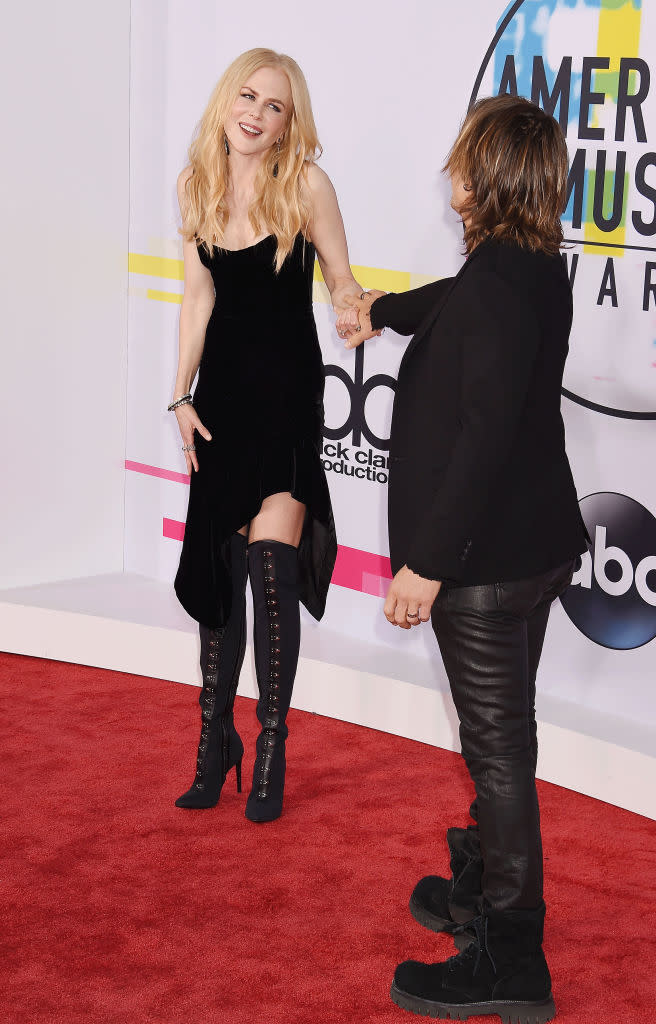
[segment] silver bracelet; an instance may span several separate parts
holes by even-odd
[[[173,411],[179,407],[185,404],[192,404],[192,398],[191,393],[187,393],[187,394],[176,400],[170,403],[167,408],[167,411]]]

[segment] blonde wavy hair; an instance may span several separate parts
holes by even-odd
[[[567,193],[568,153],[565,138],[557,121],[526,98],[501,95],[479,100],[469,111],[443,168],[449,174],[457,173],[470,189],[470,199],[459,212],[467,222],[464,231],[465,248],[468,253],[487,237],[510,241],[534,251],[539,250],[557,254],[564,238],[560,218],[566,204]]]
[[[256,48],[243,53],[228,67],[215,87],[189,149],[189,162],[192,172],[185,185],[186,201],[183,218],[182,234],[185,239],[201,241],[209,252],[214,245],[221,247],[228,219],[228,211],[225,198],[229,182],[229,157],[226,152],[224,125],[241,89],[255,71],[265,67],[282,69],[289,80],[292,98],[292,108],[279,150],[273,146],[264,156],[255,181],[255,198],[249,210],[249,219],[256,235],[265,230],[277,240],[275,266],[277,272],[291,251],[299,231],[306,235],[311,215],[311,208],[304,182],[306,167],[321,155],[322,150],[318,139],[306,80],[298,64],[290,57],[266,48]]]

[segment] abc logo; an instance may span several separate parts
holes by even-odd
[[[364,346],[362,345],[355,349],[355,370],[353,378],[341,367],[336,365],[326,365],[325,370],[326,378],[334,377],[345,385],[348,395],[350,411],[344,422],[336,427],[325,425],[323,432],[325,437],[331,440],[341,440],[351,433],[353,446],[360,446],[363,436],[370,445],[380,450],[389,450],[389,438],[380,438],[369,425],[366,418],[366,400],[376,388],[383,386],[394,392],[396,387],[396,379],[386,374],[376,374],[364,380]]]
[[[603,492],[587,496],[580,501],[581,512],[592,541],[591,551],[583,555],[581,568],[575,573],[571,585],[561,598],[565,611],[574,623],[588,638],[605,647],[616,649],[632,649],[646,644],[656,636],[656,518],[638,502],[619,493]]]

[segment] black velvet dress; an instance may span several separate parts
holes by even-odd
[[[224,624],[229,614],[231,597],[230,536],[256,516],[265,496],[288,491],[308,508],[298,551],[301,600],[316,619],[322,616],[338,548],[327,482],[320,457],[323,416],[324,369],[311,305],[315,249],[299,233],[292,251],[277,274],[274,267],[276,241],[273,235],[243,250],[213,249],[211,256],[199,245],[199,257],[212,274],[217,298],[207,328],[194,399],[195,410],[213,438],[209,443],[195,433],[199,472],[192,472],[186,529],[175,587],[180,603],[193,618],[212,629]]]

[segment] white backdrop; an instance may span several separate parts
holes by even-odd
[[[213,0],[132,0],[130,294],[125,569],[167,581],[175,576],[188,491],[175,423],[164,411],[175,375],[177,323],[182,286],[175,184],[193,128],[222,69],[241,51],[260,44],[292,54],[306,72],[324,152],[321,163],[335,183],[345,221],[352,263],[362,284],[396,291],[455,272],[461,262],[460,230],[447,202],[448,186],[438,173],[478,80],[478,96],[499,91],[503,80],[530,97],[543,68],[548,91],[563,86],[555,114],[564,118],[571,158],[584,151],[564,228],[574,244],[566,256],[574,273],[575,321],[563,409],[578,495],[615,491],[656,513],[656,482],[653,471],[656,398],[656,292],[649,292],[650,261],[656,265],[653,229],[656,163],[649,158],[656,136],[656,96],[645,86],[656,38],[655,0],[609,5],[599,0],[529,0],[511,4],[474,0],[465,7],[423,2],[399,4],[335,1],[316,24],[304,6],[285,0],[274,6],[254,0],[245,14]],[[426,630],[409,635],[389,628],[382,617],[380,596],[386,579],[385,448],[350,433],[326,439],[325,455],[340,544],[340,558],[325,617],[320,626],[305,618],[304,646],[326,660],[426,687],[446,687],[432,635]],[[656,668],[656,643],[624,649],[589,638],[559,605],[554,610],[539,681],[541,717],[634,750],[652,754],[656,720],[650,685]],[[325,362],[365,381],[375,374],[395,376],[405,340],[387,334],[357,356],[342,349],[321,284],[316,284],[315,310]],[[367,398],[359,424],[381,439],[388,437],[392,391],[382,382]],[[337,432],[350,413],[347,389],[329,369],[326,406],[328,432]],[[631,581],[625,598],[653,610],[656,572],[645,572],[646,603]],[[598,225],[611,216],[615,184],[626,184],[618,225],[609,232]],[[605,591],[593,574],[586,617],[613,586],[611,565]],[[656,522],[641,537],[641,557],[656,555]],[[633,541],[619,525],[606,542],[631,552]],[[380,475],[378,480],[345,475],[356,464]],[[639,100],[623,103],[622,75]],[[629,615],[619,595],[607,614]],[[624,139],[618,127],[618,109],[627,109]],[[625,176],[612,174],[616,160],[625,160]],[[595,203],[596,178],[607,184]],[[606,176],[597,154],[607,153]],[[644,62],[620,66],[621,58]]]
[[[4,5],[0,63],[5,151],[2,196],[2,274],[3,392],[0,406],[3,497],[0,536],[0,588],[122,570],[123,560],[123,516],[127,294],[125,275],[125,248],[128,231],[129,0],[118,0],[99,17],[95,6],[83,0],[64,0],[56,4]]]

